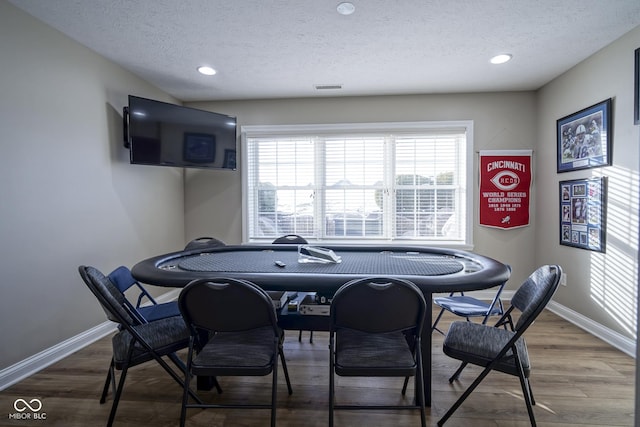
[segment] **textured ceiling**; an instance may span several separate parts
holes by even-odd
[[[13,4],[181,100],[185,101],[364,95],[532,90],[540,87],[640,24],[640,0],[351,0],[357,10],[350,16],[341,16],[336,11],[338,1],[312,0],[8,0]],[[513,53],[513,60],[499,67],[487,62],[492,55],[505,52]],[[195,67],[206,63],[218,70],[218,74],[209,77],[198,74]],[[342,89],[317,90],[314,85],[342,85]]]

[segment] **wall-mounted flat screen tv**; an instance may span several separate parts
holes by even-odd
[[[134,164],[155,165],[190,168],[227,169],[236,170],[237,122],[235,117],[129,95],[129,105],[124,108],[123,116],[124,120],[125,146],[130,149],[130,162]]]

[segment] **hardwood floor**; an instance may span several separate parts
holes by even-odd
[[[533,367],[531,381],[537,404],[534,408],[538,426],[633,426],[635,360],[546,310],[529,330],[526,336]],[[107,337],[0,393],[0,426],[105,426],[111,404],[111,398],[102,406],[98,401],[111,353],[110,341]],[[294,390],[293,396],[287,396],[283,374],[279,374],[278,407],[278,427],[328,426],[328,337],[326,333],[314,332],[314,343],[309,343],[307,332],[299,344],[297,331],[289,331],[285,343],[285,352]],[[155,362],[130,369],[116,417],[115,426],[176,426],[179,421],[181,389]],[[490,374],[462,405],[446,425],[452,427],[529,426],[528,417],[517,378],[494,372]],[[442,335],[433,333],[433,399],[431,408],[427,408],[427,424],[432,427],[480,371],[475,367],[468,367],[457,382],[450,386],[447,380],[458,364],[441,351]],[[337,398],[341,401],[358,401],[395,402],[401,400],[402,379],[358,379],[337,377]],[[261,427],[269,425],[269,410],[192,410],[188,412],[187,426]],[[343,411],[336,411],[335,427],[420,426],[418,411]],[[270,377],[221,378],[224,394],[203,393],[203,397],[226,400],[256,398],[269,402]],[[35,398],[42,400],[41,414],[46,412],[46,420],[10,420],[8,415],[15,412],[13,405],[18,398],[28,401]],[[454,316],[445,316],[442,325],[445,329]]]

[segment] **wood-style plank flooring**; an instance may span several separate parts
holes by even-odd
[[[537,404],[534,409],[539,426],[633,426],[635,360],[546,310],[526,334],[533,368],[531,382]],[[111,398],[102,406],[98,401],[111,353],[110,340],[108,336],[0,393],[0,426],[105,426],[111,404]],[[309,343],[309,333],[305,332],[299,344],[297,331],[287,331],[285,351],[294,390],[292,397],[287,395],[283,376],[280,371],[279,403],[277,419],[279,427],[328,426],[328,334],[315,332],[313,343]],[[115,426],[176,426],[179,421],[181,389],[155,362],[130,369],[116,418]],[[471,395],[448,422],[446,426],[529,426],[528,417],[517,378],[494,372]],[[467,367],[459,382],[450,385],[447,380],[458,364],[441,351],[442,335],[433,333],[433,399],[431,408],[427,408],[427,424],[432,427],[480,371],[475,367]],[[400,402],[402,379],[358,379],[337,377],[337,397],[341,402],[355,401]],[[269,410],[207,410],[191,409],[188,414],[187,426],[261,427],[269,425]],[[420,426],[418,411],[336,411],[335,427]],[[224,394],[203,393],[203,397],[224,400],[269,399],[270,377],[220,378]],[[11,420],[8,415],[15,412],[13,402],[17,399],[41,399],[46,420]],[[454,316],[447,315],[441,324],[445,329]]]

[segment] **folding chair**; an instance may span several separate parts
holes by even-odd
[[[123,302],[131,311],[138,323],[148,323],[153,321],[175,316],[181,316],[177,303],[177,301],[173,301],[159,304],[139,282],[133,278],[130,270],[124,266],[120,266],[114,270],[107,276],[111,283],[121,294],[117,298],[124,298]],[[116,389],[114,367],[112,362],[107,375],[107,384],[110,380],[114,394]],[[133,288],[139,293],[132,303],[124,293]],[[104,403],[106,395],[101,396],[101,403]],[[146,297],[147,304],[143,305],[143,301]]]
[[[432,332],[437,331],[444,335],[444,332],[437,327],[438,323],[446,310],[451,313],[464,318],[468,321],[473,317],[482,317],[482,324],[486,324],[488,320],[491,316],[501,316],[504,312],[503,304],[500,298],[503,290],[507,282],[506,281],[498,287],[493,299],[490,303],[464,294],[464,292],[460,292],[457,296],[455,291],[451,293],[446,297],[437,297],[433,299],[434,304],[441,308],[439,313],[431,328]]]
[[[330,315],[330,333],[329,426],[334,427],[334,409],[420,409],[421,426],[426,427],[424,394],[422,357],[420,343],[426,308],[426,304],[423,294],[417,286],[405,280],[390,278],[364,278],[345,283],[335,294],[331,304]],[[415,394],[414,401],[405,405],[337,405],[335,401],[335,375],[354,377],[402,377],[415,376]]]
[[[110,273],[108,277],[112,284],[126,297],[126,292],[131,289],[135,288],[138,293],[135,304],[130,302],[127,298],[127,302],[138,312],[145,322],[148,322],[174,316],[180,316],[180,312],[176,301],[172,301],[159,304],[141,284],[133,277],[128,267],[120,266]],[[143,301],[146,298],[148,305],[143,305]]]
[[[197,249],[201,249],[218,247],[227,245],[222,241],[212,237],[198,237],[188,242],[184,249],[185,251]]]
[[[289,234],[277,238],[271,243],[276,244],[307,244],[308,242],[306,239],[301,236],[294,234]]]
[[[276,417],[278,356],[280,356],[289,394],[292,393],[287,367],[283,351],[283,334],[277,324],[277,316],[271,299],[265,291],[250,282],[227,278],[199,279],[190,282],[182,291],[179,298],[180,309],[191,333],[189,343],[180,425],[185,426],[187,408],[218,408],[271,409],[271,426],[275,427]],[[189,384],[191,374],[207,376],[261,376],[272,375],[271,404],[239,404],[189,403]]]
[[[174,353],[188,346],[189,332],[182,318],[178,316],[170,317],[142,324],[137,313],[126,303],[124,298],[107,277],[94,267],[86,266],[79,266],[80,275],[87,286],[98,300],[108,319],[119,324],[119,330],[112,338],[113,353],[110,371],[114,368],[122,371],[115,394],[107,425],[112,426],[127,374],[129,368],[150,361],[155,360],[181,387],[185,387],[182,379],[166,362],[162,357],[167,356],[181,372],[184,368],[184,364]],[[100,404],[104,403],[108,391],[110,376],[108,376],[104,386]],[[194,398],[199,400],[197,396],[189,391]]]
[[[471,393],[493,369],[519,378],[531,425],[536,425],[532,406],[535,404],[529,380],[531,368],[529,356],[523,335],[549,302],[557,289],[562,273],[561,267],[557,265],[545,265],[535,270],[516,292],[511,300],[511,305],[494,327],[471,322],[456,321],[452,323],[444,339],[443,348],[444,353],[453,358],[463,362],[461,366],[448,381],[452,382],[458,378],[461,371],[469,363],[485,368],[447,412],[438,422],[438,427],[443,425]],[[512,324],[512,317],[516,310],[521,313],[512,330],[500,327],[506,324]]]

